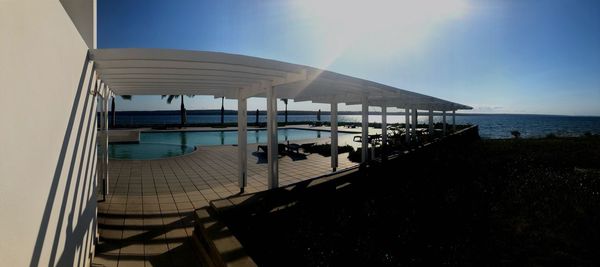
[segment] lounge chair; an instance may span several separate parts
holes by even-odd
[[[278,144],[278,152],[281,156],[282,155],[286,153],[286,145],[284,144]],[[258,145],[257,148],[257,152],[259,152],[261,150],[266,153],[268,150],[268,146],[266,145]]]
[[[287,151],[290,152],[296,152],[294,153],[299,154],[300,145],[299,144],[295,144],[295,143],[290,144],[289,141],[287,141],[286,148]]]
[[[315,145],[314,141],[313,143],[309,143],[301,144],[300,147],[301,148],[304,150],[307,150],[311,148]]]
[[[292,152],[298,154],[300,154],[300,149],[302,149],[304,153],[307,153],[311,147],[315,145],[315,143],[310,143],[300,144],[292,143],[290,144],[288,140],[286,146],[287,152]]]
[[[378,145],[381,144],[382,138],[381,134],[376,134],[372,135],[368,135],[367,143],[374,145]],[[361,143],[362,141],[362,136],[358,135],[353,137],[353,142],[356,142]]]

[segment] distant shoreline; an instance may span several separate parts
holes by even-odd
[[[542,116],[546,117],[550,116],[555,117],[600,117],[595,115],[568,115],[546,114],[527,114],[505,113],[470,113],[458,112],[455,116]],[[180,111],[178,110],[155,110],[153,111],[116,111],[116,115],[139,115],[143,116],[160,115],[179,115]],[[187,115],[221,115],[221,109],[210,109],[208,110],[186,110]],[[292,116],[299,115],[303,116],[310,115],[316,115],[318,111],[309,110],[289,110],[288,115]],[[362,115],[361,111],[339,111],[337,115]],[[224,110],[225,115],[237,115],[237,110]],[[388,112],[387,115],[404,115],[404,112]],[[381,115],[381,111],[370,111],[368,115]],[[259,115],[267,115],[267,111],[263,110],[259,110]],[[321,115],[330,115],[330,111],[321,111]],[[247,115],[256,115],[256,111],[248,111]],[[278,114],[283,115],[285,111],[279,110]],[[452,113],[448,111],[447,115],[452,115]],[[439,115],[439,112],[434,114]],[[426,112],[425,110],[420,112]]]

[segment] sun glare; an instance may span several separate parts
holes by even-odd
[[[343,55],[357,57],[371,56],[376,50],[380,55],[397,54],[413,51],[421,45],[428,34],[435,30],[435,26],[450,19],[460,19],[468,13],[468,5],[466,0],[382,0],[376,1],[338,0],[299,0],[294,2],[294,10],[301,13],[302,18],[310,21],[310,26],[308,30],[313,37],[316,49],[324,55],[320,67],[327,67],[339,57]]]

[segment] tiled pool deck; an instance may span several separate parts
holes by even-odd
[[[94,260],[95,266],[197,266],[198,262],[193,252],[190,237],[193,231],[192,210],[208,205],[209,201],[231,196],[240,193],[237,181],[237,146],[209,146],[199,148],[194,152],[183,156],[157,160],[111,160],[109,164],[110,192],[106,200],[98,204],[98,219],[100,239]],[[330,158],[316,154],[279,156],[279,176],[280,186],[331,173]],[[256,153],[257,145],[248,145],[248,178],[246,194],[267,189],[267,168],[266,153]],[[347,159],[347,154],[340,154],[338,170],[356,165]],[[350,139],[340,140],[340,145],[350,144],[351,135]],[[329,139],[319,139],[320,142],[329,142]]]

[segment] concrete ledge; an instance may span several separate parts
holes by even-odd
[[[238,240],[223,223],[217,220],[211,216],[207,208],[203,208],[195,211],[194,215],[195,223],[193,238],[194,243],[198,250],[204,265],[214,267],[230,266],[231,267],[246,267],[257,266],[255,262],[246,254],[241,244]]]
[[[276,189],[222,199],[217,200],[210,202],[210,206],[196,210],[194,213],[194,232],[192,236],[193,242],[196,247],[202,262],[205,266],[218,267],[227,266],[236,267],[257,266],[251,257],[247,255],[242,245],[225,224],[220,220],[221,216],[227,216],[228,212],[236,208],[251,208],[258,204],[260,208],[268,207],[276,209],[289,203],[309,192],[313,193],[331,190],[336,190],[340,184],[346,183],[345,179],[338,178],[357,171],[358,167],[353,167],[336,173],[307,180]]]
[[[374,176],[369,177],[369,169],[381,164],[374,161],[364,168],[354,167],[333,173],[270,190],[249,194],[234,196],[228,198],[211,201],[209,206],[195,211],[195,225],[193,239],[206,266],[256,266],[254,260],[246,254],[242,245],[224,222],[234,219],[240,219],[239,215],[244,214],[248,215],[272,212],[288,207],[302,200],[311,199],[317,199],[321,196],[330,194],[335,191],[344,190],[348,185],[356,183],[358,187],[362,183],[371,182],[379,178]],[[439,144],[466,139],[478,138],[478,126],[472,126],[420,147],[395,156],[391,160],[398,160],[429,149],[434,149]],[[361,173],[361,169],[367,171]],[[352,175],[356,173],[361,175]]]
[[[108,131],[109,143],[139,143],[140,139],[140,131],[138,130],[110,130]]]

